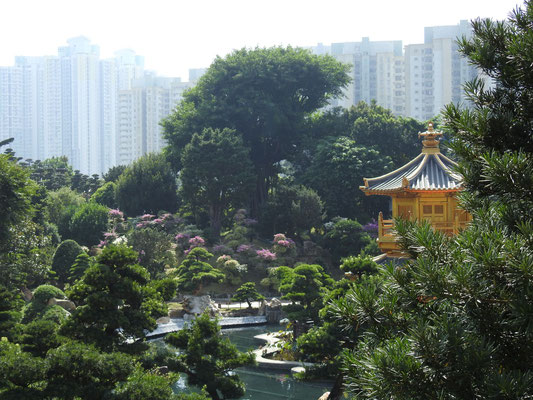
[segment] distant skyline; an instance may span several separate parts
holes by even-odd
[[[77,36],[85,36],[100,47],[101,58],[110,58],[116,50],[128,48],[145,57],[145,68],[164,76],[178,76],[187,81],[189,68],[207,68],[217,55],[223,56],[242,47],[267,47],[276,45],[313,46],[320,42],[326,45],[335,42],[359,41],[364,35],[372,40],[402,40],[404,45],[424,42],[424,26],[455,25],[462,19],[470,20],[477,17],[504,20],[515,7],[524,3],[514,0],[380,0],[370,1],[364,4],[359,0],[332,0],[326,1],[304,0],[198,0],[194,1],[160,0],[143,1],[135,0],[45,0],[0,1],[0,66],[13,65],[15,56],[21,55],[28,56],[57,55],[57,47],[66,45],[66,39]]]

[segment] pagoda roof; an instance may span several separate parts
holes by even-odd
[[[454,172],[456,163],[440,153],[436,137],[442,133],[433,131],[433,127],[431,122],[427,131],[418,135],[424,137],[422,153],[405,165],[387,174],[373,178],[364,178],[364,186],[359,187],[367,194],[387,194],[401,192],[452,191],[457,191],[462,189],[462,176]]]

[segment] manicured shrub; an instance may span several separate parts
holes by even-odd
[[[98,244],[107,228],[108,224],[108,208],[96,203],[90,202],[81,206],[72,217],[69,226],[70,226],[71,238],[82,245],[91,246]]]
[[[73,240],[66,240],[59,245],[56,250],[53,257],[51,269],[55,273],[55,277],[62,288],[69,279],[71,268],[80,254],[84,252],[80,245]]]
[[[91,197],[91,201],[92,201],[110,208],[116,208],[117,204],[115,192],[116,192],[116,184],[113,182],[108,182],[104,184],[104,185],[97,189]]]

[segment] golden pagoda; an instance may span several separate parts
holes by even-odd
[[[456,163],[440,153],[438,137],[442,136],[442,132],[435,131],[430,121],[427,131],[419,134],[423,139],[423,146],[421,154],[405,165],[396,170],[382,176],[373,178],[364,178],[364,186],[359,187],[367,195],[381,195],[390,196],[392,200],[392,218],[406,218],[412,220],[428,220],[434,228],[449,235],[456,234],[459,230],[464,229],[467,223],[471,218],[469,214],[458,208],[456,195],[462,188],[462,177],[454,171]],[[394,224],[393,219],[385,220],[381,211],[378,220],[378,244],[381,250],[389,257],[399,257],[405,255],[400,251],[394,231]]]

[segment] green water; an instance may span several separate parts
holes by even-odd
[[[322,394],[330,389],[332,385],[312,382],[303,382],[294,379],[288,374],[256,368],[240,368],[236,372],[244,382],[246,386],[246,393],[242,400],[275,400],[280,399],[303,400],[317,400]],[[244,351],[254,349],[264,343],[255,339],[254,336],[262,333],[278,330],[267,326],[258,327],[243,328],[223,330],[223,334],[228,336],[232,342],[236,345],[239,350]],[[175,385],[176,392],[184,392],[188,391],[186,384],[185,379],[181,379]]]

